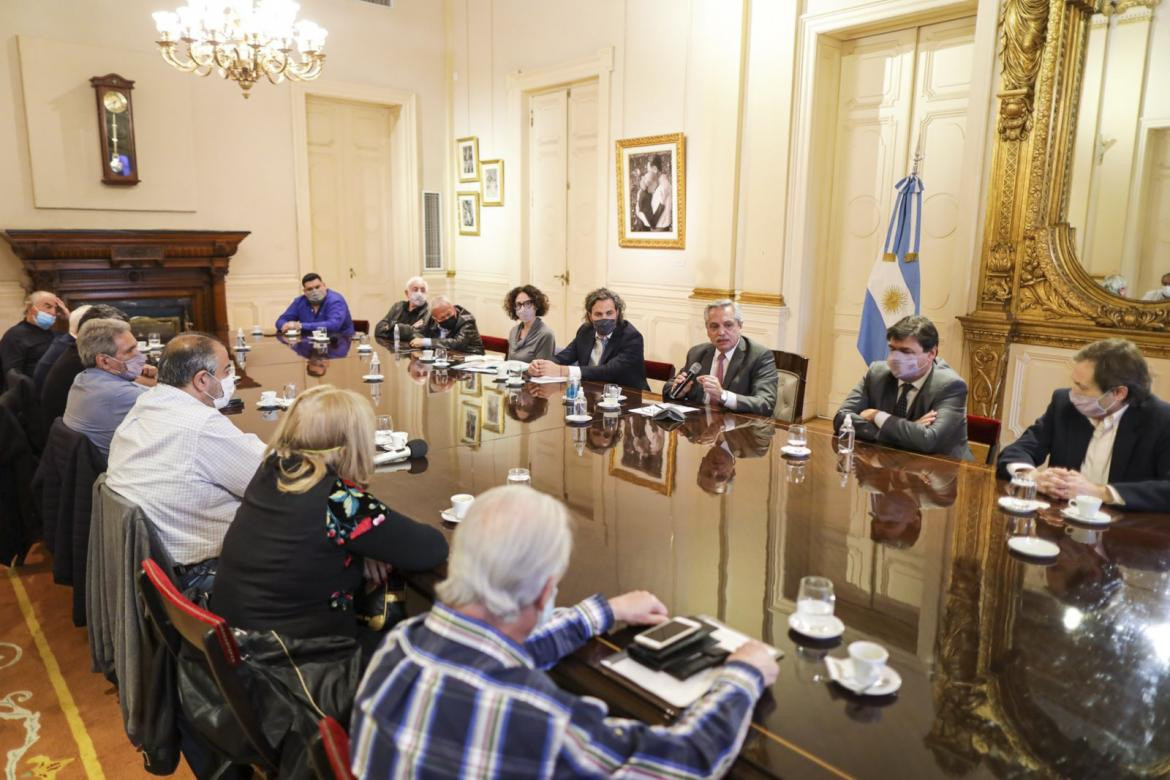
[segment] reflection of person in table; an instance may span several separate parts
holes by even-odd
[[[734,481],[736,472],[735,467],[737,459],[761,457],[769,452],[775,430],[772,424],[752,421],[737,427],[727,427],[735,422],[733,418],[714,411],[711,422],[705,423],[701,414],[691,416],[680,430],[689,441],[712,445],[701,461],[696,480],[699,487],[708,493],[717,495],[727,493]]]
[[[627,440],[622,452],[622,465],[627,468],[638,470],[655,479],[662,479],[663,467],[663,452],[666,434],[656,425],[642,416],[629,416],[624,419]]]
[[[922,520],[921,509],[952,506],[956,500],[959,468],[958,463],[924,458],[904,451],[866,447],[855,450],[853,460],[859,486],[869,495],[870,536],[872,540],[896,548],[912,548],[920,535]]]
[[[546,392],[551,394],[553,388],[559,388],[559,385],[539,385],[531,384],[526,386],[518,392],[510,392],[507,399],[506,412],[510,417],[521,422],[526,422],[540,418],[547,412],[548,402]]]

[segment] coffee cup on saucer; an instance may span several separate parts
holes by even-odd
[[[1068,507],[1071,512],[1079,517],[1091,520],[1095,519],[1099,512],[1103,502],[1099,497],[1084,495],[1079,495],[1068,501]]]
[[[888,660],[889,654],[887,650],[877,643],[862,640],[853,642],[848,646],[848,655],[852,662],[854,682],[862,686],[869,686],[879,679]]]
[[[420,359],[424,361],[434,361],[434,351],[431,349],[423,349],[421,353]]]
[[[264,407],[273,407],[277,406],[277,396],[276,391],[271,390],[261,391],[260,398],[260,405]]]
[[[459,521],[463,520],[475,499],[471,494],[462,493],[451,496],[451,514]]]

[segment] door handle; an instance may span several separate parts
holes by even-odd
[[[570,280],[570,273],[568,269],[562,274],[557,274],[553,276],[561,281],[563,285],[568,285]]]

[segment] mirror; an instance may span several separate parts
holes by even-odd
[[[1170,94],[1159,76],[1170,72],[1170,20],[1159,0],[1115,0],[1102,3],[1102,11],[1092,16],[1087,34],[1081,97],[1078,109],[1066,214],[1074,233],[1074,247],[1085,271],[1105,289],[1124,298],[1157,302],[1170,301]]]

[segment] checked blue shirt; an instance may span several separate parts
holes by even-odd
[[[351,726],[351,765],[355,776],[363,778],[459,778],[648,777],[694,778],[723,775],[737,754],[750,724],[750,714],[764,686],[757,670],[741,662],[726,664],[710,691],[669,727],[610,717],[603,702],[562,692],[543,671],[613,624],[613,613],[602,596],[594,596],[570,608],[561,608],[521,646],[488,625],[436,602],[430,613],[402,623],[386,638],[370,663],[356,697]]]

